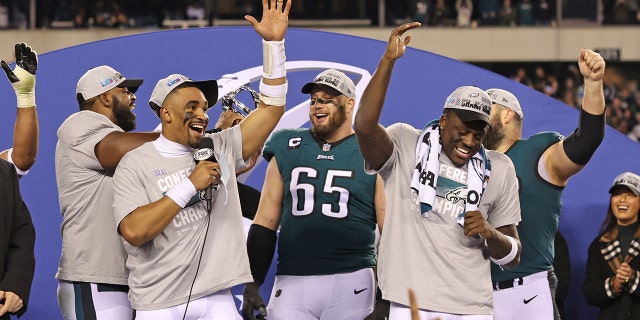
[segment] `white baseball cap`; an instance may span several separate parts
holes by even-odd
[[[355,86],[352,80],[342,72],[338,71],[334,69],[329,69],[324,71],[317,75],[313,81],[306,84],[302,87],[302,93],[307,94],[311,93],[312,90],[315,85],[325,85],[334,89],[351,99],[355,99],[356,95]]]
[[[490,97],[493,103],[501,105],[506,107],[512,110],[519,115],[521,119],[524,119],[524,115],[522,109],[518,100],[513,94],[505,90],[496,88],[491,89],[485,90]]]
[[[480,120],[490,125],[491,102],[490,98],[484,91],[477,87],[473,86],[462,86],[454,90],[448,97],[445,102],[444,109],[453,109],[454,111],[461,121],[466,122]]]
[[[184,83],[191,82],[202,91],[210,106],[216,103],[218,98],[218,86],[216,80],[211,80],[195,81],[181,74],[172,74],[158,81],[150,97],[149,104],[153,112],[159,117],[159,111],[166,98],[175,88]]]
[[[116,87],[126,87],[130,92],[135,93],[140,85],[143,83],[143,79],[126,79],[122,74],[109,66],[103,65],[88,70],[78,81],[76,88],[76,94],[81,94],[85,100],[95,97]]]
[[[620,186],[625,186],[629,188],[636,196],[640,194],[640,176],[630,172],[626,172],[619,175],[615,178],[611,188],[609,189],[609,193],[611,193],[615,187]]]

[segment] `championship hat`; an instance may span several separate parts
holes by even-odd
[[[636,196],[640,194],[640,176],[630,172],[626,172],[617,176],[614,180],[612,186],[609,190],[610,194],[616,186],[625,186],[629,188]]]
[[[317,75],[313,81],[305,84],[302,88],[302,93],[307,94],[311,93],[314,85],[325,85],[336,90],[340,93],[348,97],[348,98],[355,99],[356,97],[355,85],[351,79],[343,73],[334,69],[329,69],[324,71]]]
[[[163,104],[166,98],[175,88],[184,83],[192,83],[202,91],[210,106],[216,103],[218,98],[218,86],[216,80],[211,80],[195,81],[181,74],[172,74],[158,81],[150,97],[149,104],[151,108],[158,117],[160,117],[159,112],[160,108]]]
[[[460,119],[464,122],[474,121],[479,120],[485,122],[486,124],[490,124],[491,102],[490,97],[484,91],[477,87],[471,86],[462,86],[453,91],[446,100],[444,107],[444,109],[452,109]]]
[[[521,119],[524,119],[524,115],[522,109],[518,100],[513,94],[505,90],[496,88],[491,89],[485,90],[490,97],[493,103],[501,105],[506,107],[512,110],[519,115]]]
[[[135,93],[140,85],[143,83],[143,79],[126,79],[122,74],[109,66],[103,65],[88,70],[77,82],[76,90],[76,94],[81,94],[83,99],[86,100],[95,97],[116,87],[126,87],[130,92]]]

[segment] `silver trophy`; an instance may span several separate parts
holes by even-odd
[[[251,88],[248,84],[245,84],[223,96],[221,103],[222,111],[231,110],[235,112],[240,113],[246,116],[254,109],[257,108],[259,101],[259,93],[255,90]],[[236,97],[241,91],[248,91],[250,94],[254,104],[253,109],[249,108]]]

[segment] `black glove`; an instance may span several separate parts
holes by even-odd
[[[265,304],[259,293],[259,285],[254,282],[245,284],[243,295],[242,316],[244,320],[266,320],[267,313]],[[256,316],[256,312],[258,313]]]
[[[373,312],[367,316],[364,320],[386,320],[389,318],[390,308],[390,301],[382,298],[382,292],[378,286],[376,293],[376,300]]]

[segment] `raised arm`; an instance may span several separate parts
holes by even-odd
[[[260,101],[258,107],[247,116],[240,124],[243,143],[243,158],[247,159],[262,147],[264,143],[277,124],[284,113],[284,108],[286,100],[287,86],[285,62],[286,58],[285,54],[284,39],[288,26],[288,17],[292,1],[288,0],[285,5],[282,0],[262,0],[263,12],[260,23],[253,17],[248,15],[244,18],[251,23],[255,30],[263,38],[263,78],[260,84]]]
[[[21,175],[25,174],[32,166],[35,163],[38,149],[39,126],[35,102],[35,91],[36,73],[38,62],[37,53],[24,43],[16,43],[15,48],[16,67],[12,71],[5,61],[1,61],[0,65],[5,72],[16,94],[17,102],[16,120],[14,130],[12,151],[10,154],[8,149],[0,152],[0,158],[4,159],[13,163]]]
[[[580,53],[578,63],[580,71],[584,78],[584,95],[577,129],[564,140],[557,143],[546,150],[544,154],[545,165],[552,183],[562,186],[566,185],[569,178],[581,170],[587,163],[602,141],[605,131],[605,105],[603,87],[603,78],[605,70],[605,61],[598,53],[584,48]]]
[[[392,141],[386,132],[383,126],[379,124],[379,120],[394,66],[396,60],[404,55],[406,48],[412,36],[408,35],[402,40],[402,35],[409,30],[420,26],[420,22],[412,22],[401,25],[392,31],[386,50],[377,67],[360,100],[360,105],[356,114],[354,124],[354,128],[363,156],[369,167],[378,171],[390,156],[393,149]]]

